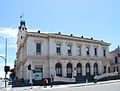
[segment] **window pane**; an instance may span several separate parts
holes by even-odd
[[[94,48],[94,52],[96,56],[97,54],[97,48]]]
[[[115,59],[115,63],[118,63],[118,60],[116,55]]]
[[[56,53],[61,53],[61,47],[62,46],[58,45],[56,47]]]
[[[78,46],[78,55],[82,54],[81,53],[81,48],[82,47]]]
[[[103,56],[106,56],[106,50],[103,50]]]
[[[38,43],[36,45],[36,53],[41,53],[41,45],[42,44]]]
[[[71,54],[71,47],[72,46],[68,45],[68,54]]]
[[[86,54],[89,55],[89,47],[86,47]]]

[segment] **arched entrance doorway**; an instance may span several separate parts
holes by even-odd
[[[98,64],[96,62],[94,65],[94,75],[98,75]]]
[[[69,63],[67,65],[67,77],[72,78],[72,65],[73,64]]]
[[[62,65],[59,63],[58,62],[55,66],[56,72],[56,76],[62,76]]]
[[[88,62],[86,65],[86,75],[90,75],[90,64]]]
[[[81,76],[82,74],[82,66],[79,62],[77,65],[77,76]]]

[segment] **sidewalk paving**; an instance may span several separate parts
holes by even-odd
[[[27,91],[31,90],[34,91],[32,90],[44,89],[53,89],[62,88],[66,88],[79,87],[87,86],[96,85],[104,84],[115,83],[120,82],[120,80],[113,80],[109,81],[103,81],[105,82],[101,81],[103,82],[92,83],[94,82],[90,83],[85,83],[73,84],[59,85],[53,85],[53,87],[52,88],[49,86],[46,87],[48,88],[44,88],[44,86],[36,86],[22,87],[15,87],[13,89],[11,85],[10,85],[5,88],[5,87],[0,88],[0,91]]]

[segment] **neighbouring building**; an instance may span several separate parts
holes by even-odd
[[[105,73],[107,68],[108,63],[109,49],[110,43],[104,42],[102,39],[101,41],[91,38],[77,37],[72,35],[64,35],[59,32],[60,33],[41,33],[40,31],[36,32],[29,32],[26,27],[25,22],[24,20],[20,21],[20,26],[18,31],[17,40],[17,51],[16,55],[17,61],[16,59],[15,66],[16,76],[20,79],[28,80],[33,81],[30,79],[34,79],[34,82],[39,81],[40,81],[45,78],[50,78],[52,74],[54,78],[54,81],[73,82],[84,82],[87,78],[89,82],[90,81],[91,81],[95,75],[97,75]],[[31,69],[35,71],[28,70],[28,66],[29,64],[31,65]]]
[[[111,69],[110,68],[111,72],[116,72],[120,73],[120,49],[118,45],[118,48],[117,48],[109,53],[110,61],[110,67]]]

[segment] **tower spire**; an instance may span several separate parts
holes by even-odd
[[[24,20],[21,20],[20,23],[19,30],[27,30],[26,25]]]

